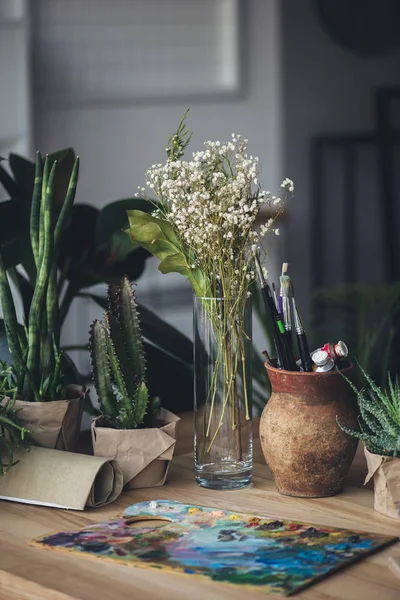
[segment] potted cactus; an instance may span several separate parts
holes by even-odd
[[[65,198],[60,211],[56,209],[54,196],[57,161],[51,162],[48,156],[43,163],[41,155],[37,152],[35,172],[35,181],[30,214],[30,237],[33,259],[32,267],[35,273],[35,282],[28,319],[24,327],[18,324],[15,305],[6,271],[0,254],[0,304],[2,309],[7,340],[11,358],[12,380],[16,398],[14,404],[21,425],[29,429],[33,442],[46,447],[69,450],[74,450],[77,443],[83,407],[84,390],[69,379],[71,370],[67,358],[60,349],[60,331],[57,295],[57,259],[62,234],[69,220],[76,189],[80,160],[75,161]],[[3,389],[3,404],[8,402],[11,390]]]
[[[124,277],[119,285],[110,285],[108,289],[108,306],[102,322],[98,320],[93,322],[90,333],[90,345],[94,380],[102,415],[92,422],[92,441],[95,455],[117,460],[123,473],[124,484],[131,488],[151,487],[164,484],[166,479],[176,440],[176,425],[179,420],[173,413],[161,408],[159,398],[150,398],[145,377],[145,360],[139,319],[132,286],[128,278]]]
[[[357,390],[352,383],[348,381],[357,395],[357,400],[360,414],[359,419],[360,431],[355,431],[338,424],[346,433],[359,439],[364,443],[364,450],[368,467],[368,472],[365,483],[374,478],[374,507],[378,512],[393,518],[400,519],[400,488],[399,484],[400,476],[400,384],[397,378],[394,384],[389,373],[387,390],[379,387],[365,371],[360,367],[369,387],[365,389]]]

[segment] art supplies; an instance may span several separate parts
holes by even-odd
[[[318,350],[312,354],[312,360],[314,364],[313,371],[320,373],[325,372],[331,371],[335,366],[335,361],[330,357],[326,351],[322,350]]]
[[[272,283],[273,294],[275,305],[278,311],[279,311],[279,305],[277,296],[276,292],[276,288],[275,283]]]
[[[292,350],[292,328],[291,309],[290,304],[291,282],[290,277],[286,275],[280,276],[280,295],[282,302],[282,316],[285,328],[288,345]],[[286,265],[288,263],[283,263]]]
[[[267,313],[272,322],[273,328],[273,339],[276,350],[276,364],[278,368],[290,371],[301,371],[310,373],[314,371],[320,373],[329,371],[336,367],[340,369],[344,368],[350,364],[346,359],[348,352],[346,344],[342,341],[335,343],[330,342],[310,353],[308,342],[302,319],[295,300],[292,280],[288,274],[288,262],[283,263],[280,279],[279,308],[277,310],[277,300],[275,288],[273,283],[274,301],[268,285],[265,280],[256,247],[252,245],[256,269]],[[296,361],[293,354],[292,345],[292,322],[294,326],[300,358]],[[269,364],[273,365],[273,359],[267,358]]]
[[[346,358],[348,355],[348,350],[347,345],[342,341],[340,341],[335,344],[330,342],[326,344],[320,349],[326,351],[331,358],[336,361],[341,358]]]
[[[115,562],[135,567],[152,568],[183,574],[193,579],[204,578],[248,589],[270,591],[292,595],[328,575],[379,549],[394,543],[399,538],[354,531],[318,526],[256,515],[230,512],[222,509],[188,505],[167,500],[158,500],[136,504],[127,508],[123,517],[97,524],[87,526],[83,529],[56,533],[39,538],[30,544],[53,551],[58,550]]]
[[[254,256],[255,264],[266,311],[272,323],[274,342],[276,350],[278,363],[279,367],[288,370],[297,370],[297,366],[291,349],[288,344],[286,335],[286,331],[280,315],[276,308],[272,295],[271,290],[265,279],[255,245],[253,245],[252,249]]]
[[[283,316],[283,292],[282,288],[283,286],[282,284],[286,276],[286,274],[288,267],[288,263],[286,262],[282,264],[282,269],[280,279],[280,286],[279,307],[279,311],[282,316]]]
[[[307,372],[311,372],[313,369],[312,361],[310,356],[310,352],[306,335],[301,316],[297,308],[294,295],[293,285],[291,282],[291,295],[292,305],[294,316],[294,323],[300,357],[303,371]]]

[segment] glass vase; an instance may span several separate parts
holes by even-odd
[[[215,489],[233,489],[248,486],[252,480],[252,338],[251,334],[252,320],[251,298],[203,298],[194,296],[194,401],[195,423],[194,449],[195,453],[195,477],[198,484],[204,487]]]

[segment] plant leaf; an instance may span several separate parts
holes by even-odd
[[[196,295],[200,297],[210,295],[210,288],[209,283],[202,272],[197,266],[193,270],[190,266],[183,250],[182,245],[171,224],[164,219],[154,217],[151,215],[138,210],[128,211],[129,225],[127,231],[132,241],[139,244],[160,260],[159,270],[163,273],[177,272],[185,276],[190,282]]]

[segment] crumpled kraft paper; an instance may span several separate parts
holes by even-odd
[[[14,408],[18,411],[17,418],[22,425],[31,431],[30,438],[34,444],[48,448],[70,451],[74,452],[77,448],[86,391],[82,386],[72,385],[68,387],[68,399],[49,402],[29,402],[21,400],[15,400]],[[3,398],[2,402],[8,400]]]
[[[382,456],[371,453],[365,448],[364,449],[368,467],[368,473],[365,480],[365,484],[369,482],[372,477],[374,481],[374,509],[379,512],[389,517],[399,519],[400,517],[400,458]]]
[[[92,439],[94,455],[117,460],[123,474],[124,484],[131,488],[153,487],[165,484],[170,463],[172,459],[176,442],[176,428],[179,418],[171,412],[161,408],[157,415],[154,428],[123,430],[100,426],[101,416],[92,422]]]
[[[117,463],[98,457],[32,446],[28,449],[21,449],[14,454],[14,459],[20,461],[0,478],[0,499],[67,509],[82,510],[86,507],[99,507],[113,502],[120,494],[123,488],[123,479],[121,471]]]

